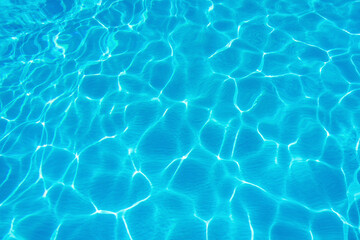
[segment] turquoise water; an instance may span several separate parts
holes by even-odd
[[[0,239],[52,239],[186,240],[219,239],[326,240],[359,239],[360,183],[359,150],[360,130],[360,2],[347,0],[281,1],[230,0],[226,1],[186,0],[95,0],[1,0],[0,20]]]

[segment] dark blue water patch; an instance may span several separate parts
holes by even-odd
[[[349,34],[339,29],[338,29],[331,24],[323,23],[321,26],[321,31],[315,31],[311,37],[309,37],[309,41],[315,45],[323,49],[327,50],[335,48],[347,48],[350,40]],[[329,32],[327,31],[332,31],[333,37],[331,38],[325,37],[325,35],[323,35],[324,31]]]
[[[209,163],[203,164],[195,162],[191,162],[189,158],[188,160],[183,161],[181,168],[177,173],[175,177],[172,185],[172,189],[181,192],[185,194],[189,194],[193,196],[200,194],[199,190],[206,188],[207,183],[209,178],[207,172],[209,169]]]
[[[64,11],[64,9],[60,1],[55,2],[53,1],[47,0],[43,8],[45,13],[49,16],[47,17],[53,17],[57,15],[58,15]]]
[[[241,80],[237,82],[238,89],[237,104],[241,110],[247,110],[251,108],[255,103],[256,99],[262,94],[261,88],[264,80],[261,78],[252,77],[248,77]]]
[[[207,24],[209,23],[206,15],[205,12],[198,11],[198,9],[190,6],[190,7],[187,8],[185,16],[187,20],[189,20],[196,24],[202,25]]]
[[[273,82],[278,93],[280,98],[286,102],[295,102],[299,101],[303,97],[303,93],[301,90],[301,84],[300,80],[298,76],[291,75],[289,76],[271,78],[272,82]]]
[[[236,27],[235,23],[233,21],[225,20],[221,20],[223,21],[218,21],[213,23],[213,27],[217,30],[221,32],[225,32],[231,30],[233,31]]]
[[[334,133],[338,133],[342,131],[344,130],[342,129],[346,129],[349,131],[351,130],[352,126],[350,114],[342,107],[337,107],[332,111],[331,115],[331,119],[330,126],[326,126],[326,128],[330,131]]]
[[[328,198],[331,203],[335,205],[335,204],[339,203],[345,199],[346,197],[346,190],[345,179],[343,174],[340,170],[336,170],[320,165],[315,165],[314,163],[310,163],[312,164],[309,164],[312,170],[315,177],[314,178],[317,183],[317,185],[321,188],[323,192]]]
[[[145,39],[140,35],[130,31],[119,31],[115,33],[113,37],[116,42],[116,46],[113,52],[114,55],[117,54],[125,53],[126,51],[131,52],[137,51],[135,50],[140,47],[141,48],[145,42]]]
[[[155,2],[151,2],[150,12],[155,15],[158,16],[167,16],[169,15],[169,11],[171,7],[172,3],[167,1],[157,1]]]
[[[221,73],[226,75],[230,74],[236,69],[240,62],[240,56],[241,58],[240,51],[234,47],[230,47],[220,52],[215,55],[210,59],[210,64],[211,62],[213,71]]]
[[[215,194],[215,189],[211,186],[207,186],[203,188],[202,188],[195,200],[194,205],[197,216],[202,219],[211,219],[213,215],[214,216],[217,211],[218,206],[217,199],[218,199],[216,195]]]
[[[2,57],[4,62],[6,60],[4,59],[11,57],[11,56],[14,52],[15,51],[14,46],[15,48],[14,43],[11,43],[11,40],[8,40],[2,39],[2,43],[0,47],[0,54]]]
[[[321,188],[317,185],[315,180],[312,176],[312,173],[307,163],[305,162],[296,162],[291,164],[290,173],[287,183],[287,194],[291,199],[295,199],[306,206],[319,209],[325,207],[325,209],[328,205],[326,197],[323,194]]]
[[[155,101],[151,101],[153,102],[142,102],[128,105],[128,106],[125,113],[125,120],[128,126],[136,128],[138,130],[142,128],[144,132],[151,124],[152,123],[160,118],[162,113],[160,109],[161,109],[159,102]],[[140,114],[143,113],[145,114]]]
[[[73,214],[75,213],[79,215],[86,215],[90,214],[94,212],[94,206],[85,198],[81,195],[75,190],[71,188],[67,187],[62,189],[60,194],[57,198],[56,196],[57,201],[51,200],[53,201],[55,206],[56,206],[55,210],[59,216],[65,216],[69,214]],[[49,198],[51,198],[51,195],[49,195]]]
[[[10,151],[14,149],[18,149],[26,153],[32,152],[39,145],[41,145],[42,136],[43,132],[43,126],[40,124],[35,124],[37,123],[33,124],[29,124],[17,129],[13,132],[17,134],[17,136],[12,136],[12,137],[2,141],[4,145],[3,146],[2,151],[6,152]]]
[[[94,237],[101,236],[105,238],[116,238],[117,234],[112,231],[115,227],[115,220],[114,222],[115,216],[113,215],[93,215],[83,219],[80,217],[68,220],[63,223],[59,229],[57,237],[60,239],[63,238],[74,239],[85,238],[90,239]],[[126,237],[126,230],[119,228],[123,231],[119,231],[120,237]],[[79,225],[75,230],[73,225]]]
[[[76,62],[74,60],[70,60],[72,61],[69,61],[65,64],[64,65],[62,68],[62,72],[66,75],[68,76],[67,74],[73,73],[77,71],[76,68]],[[69,87],[70,89],[70,86]]]
[[[251,112],[250,115],[254,115],[257,118],[265,118],[276,115],[277,111],[279,110],[283,103],[281,101],[277,96],[277,95],[274,90],[275,89],[273,89],[266,93],[263,93],[258,99]]]
[[[103,98],[110,88],[111,89],[116,89],[117,87],[117,79],[114,77],[108,77],[97,75],[93,75],[95,76],[86,76],[83,80],[81,86],[81,91],[84,95],[94,99],[99,99]]]
[[[358,226],[359,224],[359,201],[354,201],[354,203],[352,203],[352,204],[349,208],[348,213],[348,217],[352,225],[353,224],[354,226]]]
[[[46,147],[42,152],[40,149],[38,155],[43,156],[43,154],[49,155],[48,156],[48,158],[41,161],[42,167],[42,171],[45,178],[50,181],[55,181],[55,182],[61,179],[65,173],[67,169],[68,166],[74,158],[73,154],[69,152],[63,150],[57,149],[54,150],[49,153],[49,150]]]
[[[291,155],[288,150],[288,146],[284,145],[280,145],[278,148],[277,153],[277,161],[279,164],[280,165],[289,167],[289,166],[291,163],[292,159]]]
[[[75,4],[74,0],[62,0],[62,2],[65,7],[66,11],[70,11],[74,5]]]
[[[340,71],[343,77],[344,76],[348,82],[353,83],[357,83],[360,81],[360,77],[354,65],[351,61],[351,57],[346,55],[344,56],[333,57],[334,64],[335,64]]]
[[[270,140],[279,141],[280,139],[280,130],[278,126],[276,124],[272,123],[263,122],[258,125],[258,129],[262,136],[266,139]]]
[[[263,49],[265,46],[267,41],[267,37],[270,33],[271,32],[271,28],[262,23],[258,23],[254,24],[255,23],[248,23],[250,24],[245,24],[241,27],[241,31],[240,35],[243,40],[247,42],[254,47],[258,49]]]
[[[336,139],[332,137],[328,137],[326,140],[326,145],[325,145],[323,153],[321,159],[325,162],[335,167],[340,167],[343,157],[343,152],[339,144]]]
[[[252,215],[251,222],[253,230],[265,235],[267,235],[266,233],[270,228],[273,220],[275,216],[276,206],[276,202],[267,196],[264,192],[259,189],[252,187],[254,186],[242,185],[237,191],[232,201],[234,204],[238,201],[240,201],[251,217]]]
[[[133,63],[129,69],[129,73],[131,73],[135,74],[143,71],[144,68],[147,62],[151,60],[161,60],[171,55],[171,49],[169,44],[162,41],[157,41],[149,44],[144,51],[136,56]]]
[[[348,93],[345,97],[341,99],[341,104],[343,107],[352,111],[356,111],[360,109],[359,108],[357,105],[360,99],[360,92],[359,90],[355,90]]]
[[[179,151],[185,155],[186,154],[192,149],[194,144],[196,141],[196,136],[190,127],[186,124],[185,124],[180,128],[178,129],[179,137],[179,141],[178,139],[179,145]]]
[[[271,148],[269,147],[258,156],[258,160],[259,159],[263,160],[259,162],[265,162],[261,168],[259,168],[259,173],[263,174],[264,177],[258,184],[264,187],[269,193],[274,194],[278,196],[284,194],[285,185],[286,179],[282,174],[285,169],[287,169],[287,165],[281,164],[284,166],[281,166],[278,158],[274,159],[272,155],[270,157],[270,153],[275,155],[277,150],[275,146]],[[253,181],[258,181],[256,180],[255,179],[256,173],[252,174],[254,179]],[[273,159],[275,163],[275,167],[271,161]],[[268,152],[264,152],[267,150],[268,150]],[[251,170],[250,173],[251,175]]]
[[[100,73],[101,71],[102,64],[99,62],[97,62],[93,64],[87,64],[87,65],[84,70],[84,74],[87,75],[95,75]],[[76,74],[73,76],[76,76],[77,72]],[[72,75],[71,77],[73,77]]]
[[[327,53],[319,48],[310,46],[302,46],[303,49],[301,54],[299,56],[302,60],[313,61],[327,62],[329,59]]]
[[[203,49],[204,55],[209,56],[216,52],[217,49],[219,49],[227,44],[227,38],[221,34],[217,34],[217,31],[213,30],[214,29],[209,28],[200,35],[199,38],[201,39],[201,43],[202,43],[199,47]]]
[[[31,238],[41,239],[42,238],[46,238],[50,239],[57,226],[57,220],[53,214],[49,211],[44,210],[32,215],[25,219],[19,222],[14,230],[18,233],[19,236],[23,237],[28,236]],[[28,226],[31,225],[31,227]]]
[[[276,167],[272,166],[275,162],[275,158],[273,156],[276,154],[277,148],[276,144],[266,143],[262,145],[262,149],[258,150],[257,154],[251,154],[253,155],[248,154],[242,159],[238,161],[240,165],[242,165],[245,173],[243,174],[246,179],[254,183],[254,184],[258,184],[262,183],[262,186],[267,187],[273,189],[272,183],[263,183],[268,176],[268,171],[274,167],[273,172],[274,172],[273,176],[275,177],[277,172]],[[263,179],[257,179],[257,174],[261,174],[263,177]],[[274,190],[277,191],[280,187],[280,183],[277,188],[279,188]],[[278,179],[279,181],[282,179]]]
[[[320,157],[325,139],[327,135],[325,131],[321,126],[315,126],[308,126],[308,130],[304,130],[300,136],[299,137],[295,145],[292,145],[290,149],[291,153],[295,154],[295,156],[300,155],[305,158],[307,158],[316,159]],[[304,152],[306,148],[306,153],[304,153]]]
[[[6,236],[7,233],[8,235],[8,232],[11,226],[12,219],[13,219],[11,215],[12,215],[12,211],[11,211],[7,208],[0,208],[0,213],[2,217],[2,219],[4,219],[5,220],[1,222],[3,223],[0,223],[0,233],[2,236]]]
[[[263,72],[267,75],[279,75],[288,73],[288,70],[286,66],[288,65],[288,62],[290,62],[290,57],[291,56],[280,53],[272,53],[264,55],[264,59]]]
[[[222,201],[226,201],[230,200],[237,185],[237,183],[235,179],[231,178],[227,177],[229,178],[223,178],[218,182],[216,182],[216,191],[219,197],[219,200]],[[219,173],[216,173],[220,175],[221,173],[226,174],[226,172],[220,172],[219,170]]]
[[[219,4],[219,2],[218,1],[216,5],[215,3],[212,7],[213,8],[211,12],[211,14],[212,18],[220,20],[227,19],[233,19],[235,16],[235,12],[224,4]],[[209,9],[212,6],[208,6]]]
[[[14,92],[9,89],[5,88],[1,88],[0,99],[2,107],[8,106],[14,99],[16,95],[15,96]]]
[[[308,123],[313,123],[316,118],[316,111],[311,107],[315,104],[309,100],[307,103],[303,103],[301,107],[295,108],[285,112],[284,116],[282,118],[282,123],[285,128],[280,128],[280,142],[288,144],[295,142],[298,137],[300,131],[306,130]],[[299,120],[304,119],[301,121]]]
[[[176,154],[177,150],[177,143],[176,138],[165,129],[161,127],[157,127],[155,128],[154,128],[145,135],[140,145],[140,151],[144,152],[145,155],[151,158],[152,156],[152,158],[156,157],[158,159],[168,158],[169,156],[173,156]]]
[[[179,48],[182,54],[187,54],[185,55],[190,57],[194,56],[198,56],[202,57],[203,49],[203,48],[200,43],[201,43],[200,40],[203,39],[202,28],[197,25],[193,24],[189,24],[189,25],[180,26],[174,30],[173,36],[174,44],[178,45]],[[214,45],[217,44],[215,41]]]
[[[262,146],[263,142],[263,141],[258,133],[250,128],[243,128],[239,131],[234,149],[234,155],[235,157],[239,157],[243,155],[247,155],[252,154],[260,150]]]
[[[305,229],[309,227],[311,223],[312,215],[311,216],[311,211],[307,209],[302,205],[294,202],[284,202],[280,205],[279,210],[280,214],[279,215],[281,216],[279,220],[281,222],[290,223],[294,225],[296,227],[300,227],[300,229]]]
[[[231,237],[231,233],[230,233],[232,228],[231,227],[232,225],[231,220],[225,217],[216,217],[209,223],[209,227],[208,238],[212,240],[222,239],[222,238],[226,239],[230,239]]]
[[[341,6],[342,4],[347,2],[348,1],[341,2],[327,1],[323,1],[325,2],[318,3],[314,5],[319,14],[328,19],[335,25],[342,27],[344,27],[346,23],[346,21],[343,17],[342,15],[346,15],[348,18],[349,11],[348,7]]]
[[[109,27],[116,27],[120,25],[124,24],[122,21],[124,17],[122,12],[118,11],[114,6],[113,8],[107,9],[105,9],[97,14],[96,17],[102,23],[106,26]],[[128,7],[131,9],[126,10],[132,12],[131,6]],[[125,21],[129,19],[124,19]]]
[[[154,87],[160,90],[164,88],[170,79],[172,75],[173,71],[172,65],[168,63],[164,62],[161,62],[157,64],[152,68],[151,80],[150,78],[150,84]]]
[[[7,199],[9,195],[13,193],[13,192],[16,188],[18,183],[20,182],[19,179],[20,178],[22,177],[20,172],[18,171],[14,172],[14,171],[11,172],[6,174],[9,174],[9,177],[6,178],[8,179],[6,182],[2,183],[0,190],[0,201],[3,202]],[[11,167],[19,167],[19,165],[17,164],[11,164]],[[2,161],[4,161],[4,158],[2,158]]]
[[[340,96],[338,95],[336,95],[330,92],[325,92],[320,96],[319,101],[319,105],[322,109],[323,108],[328,111],[335,107],[338,103],[340,100]]]
[[[2,132],[2,135],[1,133],[0,137],[4,137],[3,136],[7,131],[8,121],[4,119],[0,119],[0,132]]]
[[[304,239],[309,240],[313,238],[310,234],[310,232],[305,229],[302,229],[295,225],[287,223],[282,223],[280,222],[273,226],[271,230],[271,239],[277,240],[286,239]]]
[[[0,174],[0,182],[3,183],[4,183],[6,179],[9,175],[10,174],[11,174],[10,170],[10,166],[4,162],[5,159],[2,159],[2,161],[0,163],[1,168],[0,169],[1,169]]]
[[[173,240],[177,240],[193,238],[201,239],[205,237],[206,237],[206,231],[204,227],[204,223],[202,222],[198,219],[184,219],[184,221],[177,224],[176,224],[174,229],[171,234],[170,233],[169,239]]]
[[[204,124],[207,120],[209,116],[209,111],[203,108],[198,107],[189,105],[191,106],[188,107],[187,113],[186,111],[188,121],[191,127],[196,130],[200,130]]]
[[[151,223],[155,221],[156,208],[155,208],[154,204],[150,201],[136,208],[131,209],[127,212],[126,217],[128,228],[134,236],[134,237],[141,238],[145,236],[145,235],[149,237],[154,238],[156,233],[157,228],[153,228]]]
[[[353,229],[355,228],[350,228],[352,229],[349,229],[348,235],[348,239],[350,240],[354,239],[354,240],[359,238],[359,234],[358,234],[357,230]]]
[[[326,213],[320,213],[316,215],[313,221],[311,229],[314,238],[319,238],[324,237],[328,239],[342,239],[344,234],[343,232],[342,223],[340,219],[339,220],[335,214],[336,213],[328,213],[324,212]]]
[[[177,72],[176,70],[171,79],[171,81],[169,81],[163,92],[165,96],[171,99],[178,101],[182,101],[186,99],[186,87],[184,82],[184,78],[185,80],[187,76],[186,75],[182,70],[178,70]]]
[[[322,17],[315,13],[310,13],[303,15],[299,20],[306,29],[312,31],[316,30],[316,29],[320,23],[324,21],[324,19]]]
[[[267,52],[277,51],[283,48],[284,48],[284,43],[288,42],[290,40],[290,36],[283,31],[276,29],[269,34],[268,33],[267,40],[268,38],[264,51]]]
[[[248,72],[256,72],[262,66],[261,62],[262,60],[262,56],[260,52],[252,52],[244,51],[241,53],[241,57],[239,65],[237,69],[230,75],[235,78],[248,76]]]
[[[165,218],[167,214],[171,219],[178,218],[176,217],[181,218],[185,215],[190,214],[193,212],[193,207],[191,201],[188,197],[188,196],[177,193],[173,191],[168,191],[166,192],[161,192],[155,196],[154,196],[153,200],[159,202],[159,206],[163,209],[166,210],[165,213]]]
[[[207,149],[215,154],[217,154],[220,150],[224,135],[224,129],[221,125],[214,122],[208,122],[204,127],[202,130],[201,135],[202,143]]]
[[[311,76],[300,76],[302,88],[305,95],[309,97],[317,97],[322,93],[323,89],[323,83],[318,77],[309,75]]]
[[[213,117],[221,122],[228,122],[232,119],[236,118],[240,113],[238,109],[236,107],[234,103],[235,93],[236,93],[235,86],[235,82],[231,80],[228,80],[223,83],[218,96],[218,102],[214,108],[213,111]]]
[[[121,209],[131,206],[127,200],[128,196],[128,192],[130,191],[130,186],[131,176],[123,176],[113,179],[111,175],[104,175],[98,176],[93,177],[93,181],[90,188],[87,190],[93,201],[95,205],[102,209],[107,209],[115,211]],[[101,187],[102,191],[99,191]]]

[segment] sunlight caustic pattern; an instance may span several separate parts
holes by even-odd
[[[1,239],[77,239],[186,240],[269,239],[278,240],[335,239],[359,239],[360,183],[359,153],[360,135],[360,2],[347,0],[262,0],[222,0],[73,0],[51,1],[2,0],[0,4],[0,121],[0,233]]]

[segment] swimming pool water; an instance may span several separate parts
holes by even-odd
[[[323,240],[359,239],[360,183],[359,151],[360,131],[360,2],[347,0],[119,0],[1,0],[0,5],[0,211],[0,239],[67,240],[71,239],[190,240],[264,239],[281,240]]]

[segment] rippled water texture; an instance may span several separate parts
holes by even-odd
[[[225,0],[221,1],[191,0],[61,0],[0,0],[0,239],[66,240],[75,239],[163,240],[242,239],[324,240],[359,239],[360,183],[359,153],[360,131],[360,1],[338,0]]]

